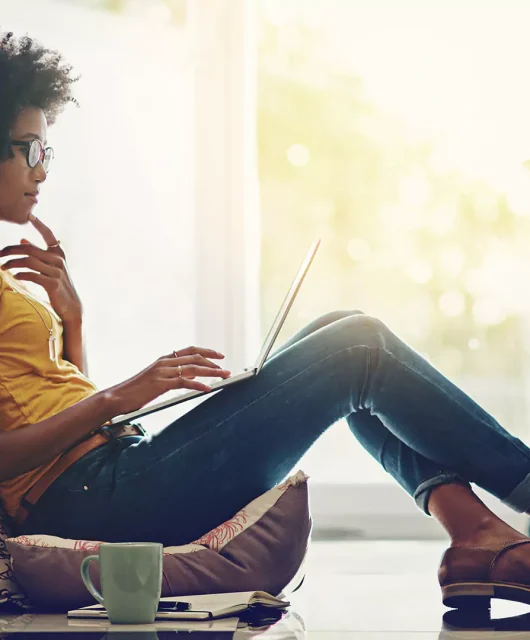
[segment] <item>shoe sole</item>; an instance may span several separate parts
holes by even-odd
[[[482,609],[488,609],[491,605],[491,598],[494,598],[530,604],[530,588],[502,583],[477,583],[469,582],[467,583],[458,583],[442,587],[442,592],[443,604],[448,607],[455,609],[465,608]]]

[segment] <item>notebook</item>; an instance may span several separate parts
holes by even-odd
[[[57,620],[60,620],[60,631],[82,633],[86,635],[74,636],[64,636],[83,640],[94,638],[101,640],[105,638],[131,638],[131,640],[142,640],[142,638],[162,638],[167,639],[174,636],[180,640],[181,636],[186,632],[186,640],[234,640],[235,632],[240,623],[240,617],[229,617],[207,620],[190,619],[186,620],[155,620],[153,624],[126,625],[125,627],[111,623],[108,618],[69,618],[65,616],[57,616]],[[50,625],[49,621],[43,630],[38,626],[38,632],[49,631]],[[53,629],[57,629],[57,637],[59,640],[59,626],[55,627],[55,616]],[[245,627],[250,629],[250,625],[243,623]],[[134,632],[141,631],[144,635]],[[118,635],[109,635],[113,632]],[[159,635],[154,635],[155,630]],[[37,616],[37,620],[43,617]],[[127,630],[120,631],[123,628]]]
[[[207,620],[233,616],[249,610],[283,610],[290,606],[290,602],[283,598],[273,596],[263,591],[250,591],[248,592],[239,592],[171,597],[165,597],[160,599],[159,609],[156,616],[156,620]],[[108,618],[107,613],[103,606],[97,604],[68,611],[67,616],[71,618]],[[189,604],[190,608],[185,610],[178,610],[177,607],[187,607]],[[175,610],[166,609],[174,604]]]

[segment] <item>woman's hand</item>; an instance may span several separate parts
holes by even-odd
[[[30,269],[33,271],[19,272],[13,276],[17,280],[34,282],[44,288],[48,294],[51,306],[60,318],[66,323],[79,320],[82,316],[82,304],[69,275],[63,250],[60,246],[52,247],[48,246],[56,244],[57,240],[51,229],[34,216],[29,217],[33,225],[42,236],[48,248],[42,249],[23,238],[20,245],[14,245],[3,248],[0,252],[0,257],[11,255],[24,255],[25,257],[8,260],[2,265],[1,269],[24,268]]]
[[[189,347],[161,357],[152,364],[135,376],[109,389],[114,415],[125,414],[139,409],[149,402],[168,391],[181,388],[185,389],[203,391],[210,391],[211,387],[194,379],[198,377],[213,377],[226,378],[230,377],[230,373],[209,359],[223,359],[224,355],[214,350],[197,347]]]

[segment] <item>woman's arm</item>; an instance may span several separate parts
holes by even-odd
[[[113,392],[107,389],[81,401],[56,415],[35,424],[31,424],[0,434],[0,482],[6,481],[50,462],[57,456],[98,428],[117,414]]]
[[[227,378],[231,373],[210,360],[224,358],[223,354],[213,350],[197,347],[190,347],[163,356],[131,378],[105,390],[98,392],[50,418],[9,431],[0,434],[0,483],[8,480],[47,463],[116,416],[125,414],[140,408],[168,391],[179,389],[211,391],[211,387],[201,382],[196,377],[212,377]]]
[[[63,357],[77,366],[83,374],[87,376],[87,368],[83,345],[82,303],[72,282],[66,262],[65,254],[54,234],[42,221],[31,214],[29,218],[33,225],[41,235],[47,246],[45,250],[38,247],[26,239],[22,239],[20,244],[5,247],[0,250],[0,257],[19,255],[26,256],[21,258],[10,259],[2,265],[2,269],[25,268],[30,270],[18,273],[13,277],[17,280],[33,282],[43,287],[47,293],[51,306],[63,322]]]
[[[88,376],[88,370],[84,346],[83,325],[82,316],[78,319],[63,321],[63,358],[73,364],[86,376]]]

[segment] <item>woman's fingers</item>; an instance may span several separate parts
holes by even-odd
[[[60,272],[57,268],[33,256],[31,256],[24,258],[18,258],[9,260],[2,265],[2,270],[17,268],[26,268],[31,269],[37,272],[50,277],[58,277]]]
[[[209,390],[210,387],[199,381],[193,380],[197,377],[209,377],[228,378],[232,372],[222,368],[217,364],[208,358],[219,359],[224,358],[224,355],[214,350],[197,347],[188,347],[187,349],[183,349],[176,351],[161,358],[158,364],[160,373],[164,378],[172,381],[170,388],[177,388],[182,387],[201,390]],[[193,382],[194,386],[190,386],[186,383],[180,385],[179,380],[183,383],[187,381]]]
[[[194,379],[186,378],[180,377],[182,378],[171,378],[167,380],[167,386],[168,390],[177,389],[185,389],[201,391],[210,391],[211,387],[204,383]]]
[[[17,245],[10,245],[2,248],[0,252],[0,257],[4,257],[10,255],[17,255],[32,256],[48,264],[58,267],[65,263],[61,255],[56,255],[49,250],[45,250],[31,243],[26,242],[22,242]]]
[[[167,377],[183,377],[189,378],[196,377],[212,377],[225,378],[229,377],[231,372],[217,367],[202,366],[193,364],[189,365],[177,365],[177,367],[165,367],[160,370]],[[182,367],[180,376],[179,375],[179,366]]]
[[[192,365],[196,365],[205,366],[218,369],[222,369],[219,365],[213,362],[202,355],[197,354],[193,355],[180,357],[171,356],[164,360],[164,365],[174,367]]]
[[[220,369],[215,369],[207,367],[200,367],[195,365],[191,365],[182,368],[182,375],[179,375],[174,367],[164,367],[159,370],[159,374],[167,385],[169,389],[184,388],[202,390],[209,390],[210,386],[194,378],[206,377],[209,378],[216,377],[225,378],[229,377],[230,372]]]
[[[184,349],[177,350],[173,352],[172,356],[175,357],[201,355],[207,358],[221,359],[225,357],[223,354],[215,350],[199,347],[192,346]]]
[[[53,245],[57,244],[58,241],[51,229],[38,218],[32,214],[31,214],[29,218],[32,224],[37,230],[40,234],[44,240],[47,246]],[[60,255],[63,255],[63,251],[59,245],[58,247],[54,247],[49,251],[54,251]]]
[[[225,378],[229,377],[231,372],[223,369],[196,365],[188,365],[182,366],[180,376],[178,367],[163,367],[159,369],[159,374],[164,378],[184,378],[191,379],[197,377],[206,377]]]

